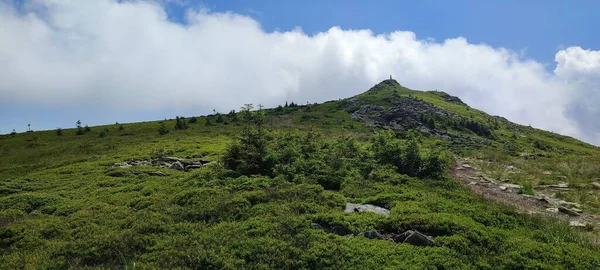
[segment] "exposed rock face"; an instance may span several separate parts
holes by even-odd
[[[348,203],[347,202],[346,207],[344,212],[347,213],[371,212],[387,216],[388,218],[390,215],[390,211],[387,209],[380,207],[368,204],[362,205],[360,204]]]
[[[454,115],[447,111],[434,106],[432,104],[412,98],[405,98],[397,97],[391,100],[394,104],[394,106],[388,109],[381,106],[373,105],[369,104],[360,106],[360,109],[352,113],[351,117],[356,120],[361,120],[365,122],[370,126],[379,128],[399,130],[417,129],[421,128],[429,130],[421,121],[421,115],[424,113],[435,114],[446,117],[453,117]]]
[[[463,120],[469,120],[447,110],[435,106],[427,102],[413,98],[396,96],[387,99],[394,105],[387,109],[381,106],[370,104],[365,100],[355,98],[348,100],[345,104],[351,113],[352,119],[363,121],[369,127],[402,131],[406,131],[411,129],[416,130],[422,133],[430,134],[442,139],[451,140],[459,144],[486,145],[492,144],[489,140],[483,138],[465,135],[458,133],[450,133],[445,130],[437,129],[426,123],[423,118],[424,114],[434,118],[451,119],[456,121]]]
[[[197,160],[195,161],[177,157],[163,157],[155,159],[141,161],[139,160],[131,160],[121,163],[115,163],[112,167],[126,168],[138,166],[154,166],[173,169],[181,171],[185,171],[202,168],[205,165],[209,165],[214,164],[214,162],[202,160]]]

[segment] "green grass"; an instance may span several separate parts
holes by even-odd
[[[164,122],[170,130],[165,136],[158,133],[159,121],[127,124],[92,127],[89,133],[75,135],[76,129],[64,129],[60,137],[53,130],[0,136],[0,269],[96,268],[301,269],[600,269],[600,250],[582,233],[561,222],[520,214],[508,207],[483,200],[447,176],[440,179],[418,178],[400,174],[393,168],[369,159],[373,131],[351,119],[341,101],[266,110],[266,124],[279,132],[320,132],[324,135],[308,142],[336,149],[343,138],[353,137],[362,156],[343,161],[339,170],[318,170],[336,163],[339,156],[318,150],[280,171],[298,171],[289,179],[281,175],[241,175],[218,164],[187,172],[150,167],[114,168],[112,164],[132,159],[148,159],[152,157],[204,155],[206,160],[219,161],[243,129],[242,121],[223,115],[224,122],[206,125],[208,117],[204,116],[184,130],[174,130],[175,119]],[[598,148],[566,137],[497,120],[500,124],[492,144],[453,153],[482,160],[478,165],[493,177],[531,186],[561,181],[559,175],[576,188],[559,196],[583,203],[586,211],[599,211],[598,192],[586,186],[600,175]],[[487,123],[497,118],[463,105],[444,102],[441,93],[415,91],[391,85],[380,85],[378,89],[358,96],[381,106],[392,106],[385,97],[395,91],[401,96],[413,96],[463,116]],[[311,228],[311,222],[342,226],[351,234],[373,229],[388,233],[416,229],[437,237],[435,247],[420,247],[360,237],[346,238]],[[342,213],[345,202],[368,203],[391,209],[391,218],[368,213],[351,215]],[[451,143],[438,138],[420,136],[422,151],[455,151]],[[518,155],[510,155],[505,141],[513,141],[519,152],[544,153],[544,157],[526,160]],[[298,141],[282,144],[287,151],[297,151],[309,146]],[[339,189],[326,190],[317,179],[339,181]],[[536,140],[552,146],[544,151],[533,146]],[[518,173],[508,173],[508,164],[518,167]],[[155,171],[165,172],[165,177],[147,175]],[[280,157],[288,153],[269,150]],[[109,129],[104,138],[98,136],[105,129]]]

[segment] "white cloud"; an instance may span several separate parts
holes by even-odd
[[[556,53],[557,68],[550,73],[538,62],[521,58],[520,53],[483,44],[471,44],[461,37],[440,42],[417,39],[414,33],[402,31],[377,36],[368,30],[343,30],[338,27],[310,36],[299,30],[268,33],[251,17],[230,13],[212,13],[206,10],[189,10],[186,25],[170,22],[164,8],[159,2],[125,1],[120,3],[108,0],[84,1],[37,0],[26,3],[24,13],[0,2],[0,98],[15,104],[35,104],[64,106],[73,102],[125,111],[195,107],[225,111],[247,103],[263,104],[273,106],[290,99],[300,103],[342,98],[359,93],[392,74],[402,85],[417,89],[445,91],[458,96],[473,106],[523,124],[528,124],[600,143],[600,125],[593,122],[600,114],[595,105],[600,99],[598,88],[590,87],[600,83],[600,52],[571,47]]]

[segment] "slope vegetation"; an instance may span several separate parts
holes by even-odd
[[[500,192],[535,200],[564,201],[578,215],[600,214],[599,191],[593,188],[600,174],[598,148],[574,139],[516,124],[469,107],[459,99],[441,92],[426,92],[407,89],[390,79],[357,96],[320,104],[290,105],[252,111],[249,105],[239,112],[162,121],[24,133],[0,136],[0,269],[88,268],[301,269],[600,269],[600,250],[594,240],[599,233],[593,221],[574,228],[562,219],[534,213],[483,197],[455,177],[473,177],[473,187],[495,182],[507,185]]]

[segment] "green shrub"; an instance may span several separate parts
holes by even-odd
[[[169,133],[169,130],[166,125],[164,121],[162,121],[161,120],[160,125],[158,129],[158,133],[161,135],[165,135]]]
[[[103,130],[99,133],[99,137],[102,138],[106,137],[108,133],[108,129],[104,128],[106,129]]]
[[[399,173],[405,174],[411,176],[415,176],[439,178],[444,175],[451,163],[451,160],[448,155],[440,151],[431,152],[427,155],[423,155],[417,138],[412,137],[404,142],[396,138],[392,131],[379,131],[371,140],[371,148],[374,157],[379,163],[393,165]]]
[[[176,116],[176,122],[174,128],[174,129],[179,130],[184,130],[188,128],[188,124],[186,119],[183,117]]]

